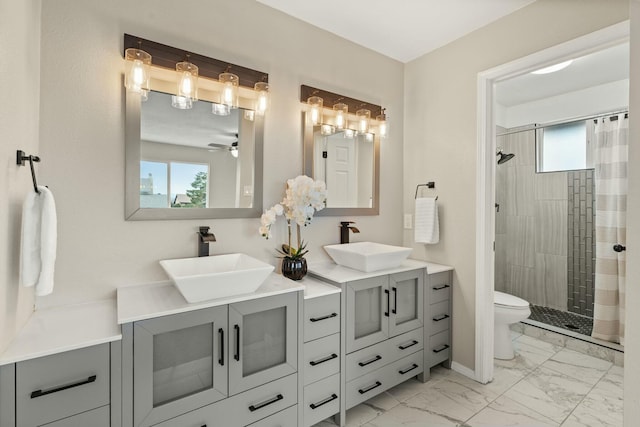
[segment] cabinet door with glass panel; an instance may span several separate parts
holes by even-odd
[[[134,322],[134,426],[149,426],[225,398],[228,394],[227,325],[227,306],[216,307]]]
[[[346,341],[347,353],[375,344],[389,338],[389,324],[388,320],[391,308],[390,304],[389,279],[387,275],[375,277],[349,282],[347,285],[346,330]]]
[[[392,337],[415,329],[423,325],[423,313],[424,269],[392,274],[389,278],[391,313],[389,319],[389,336]]]
[[[253,300],[236,303],[229,305],[229,329],[230,335],[229,342],[230,346],[229,351],[230,360],[229,369],[229,394],[233,395],[238,393],[296,372],[297,366],[298,293],[289,293],[273,297]]]

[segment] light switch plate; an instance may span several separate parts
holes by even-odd
[[[412,214],[405,214],[404,217],[404,229],[411,229],[412,227]]]

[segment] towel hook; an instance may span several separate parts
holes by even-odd
[[[27,155],[23,150],[17,150],[17,156],[16,163],[20,166],[24,166],[26,161],[29,161],[34,190],[36,193],[40,194],[40,190],[38,189],[36,177],[33,162],[40,162],[40,157],[33,155]]]
[[[419,184],[416,186],[416,190],[415,194],[414,199],[417,199],[419,187],[426,187],[430,189],[434,189],[435,187],[435,182],[431,181],[424,184]],[[437,201],[437,197],[436,195],[436,199]]]

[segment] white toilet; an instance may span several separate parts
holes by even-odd
[[[519,322],[529,317],[531,313],[528,302],[518,297],[502,292],[494,291],[494,306],[495,310],[494,315],[495,330],[494,337],[494,358],[508,360],[514,358],[514,354],[509,325]]]

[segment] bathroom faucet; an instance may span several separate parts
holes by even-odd
[[[210,227],[204,226],[200,226],[198,234],[197,232],[198,238],[198,256],[200,257],[209,256],[209,243],[217,241],[215,235],[209,232]]]
[[[350,230],[355,233],[360,233],[359,229],[354,226],[350,226],[350,224],[354,224],[356,222],[350,221],[341,221],[340,224],[340,243],[343,244],[349,243],[349,230]]]

